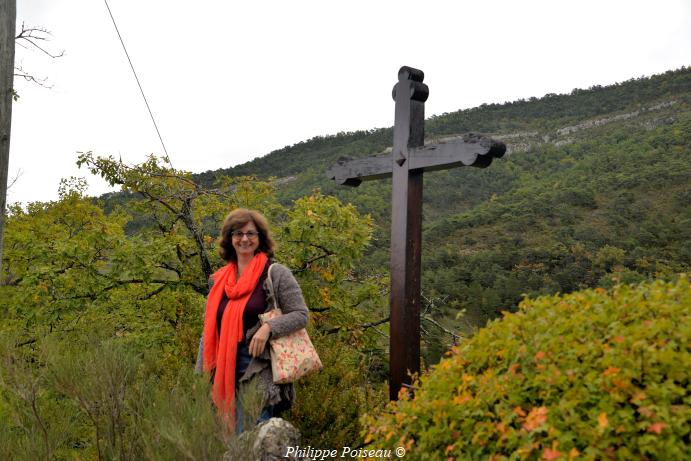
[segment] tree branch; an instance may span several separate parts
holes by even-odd
[[[37,342],[37,338],[32,338],[16,345],[17,348],[32,344],[36,343]]]
[[[22,22],[21,31],[15,36],[15,40],[18,45],[27,49],[31,48],[22,44],[22,41],[28,42],[32,47],[37,49],[52,58],[58,58],[64,56],[64,49],[57,54],[54,54],[48,51],[38,44],[37,41],[48,41],[52,35],[47,29],[33,27],[27,28]]]
[[[129,279],[127,280],[111,280],[111,285],[105,286],[97,292],[78,295],[55,298],[53,298],[60,301],[80,299],[89,299],[93,301],[105,293],[114,289],[125,285],[158,284],[162,284],[164,287],[172,285],[185,285],[190,287],[198,293],[204,296],[208,295],[208,289],[206,287],[202,287],[192,282],[180,280],[155,280],[133,279]],[[163,291],[157,288],[154,292],[147,295],[139,299],[148,299]]]
[[[30,74],[23,69],[21,65],[16,65],[14,68],[14,77],[20,77],[26,80],[34,83],[42,87],[50,89],[53,86],[46,85],[47,78],[38,78]]]
[[[369,328],[373,327],[389,322],[390,318],[391,317],[387,317],[374,322],[370,322],[346,329],[342,326],[335,327],[325,331],[325,334],[331,334],[336,333],[340,331],[352,331],[360,329],[365,330]]]
[[[171,205],[164,201],[160,197],[156,197],[147,191],[139,190],[138,192],[143,196],[153,202],[158,202],[170,211],[174,215],[179,217],[181,216],[181,212],[177,210]]]
[[[147,294],[147,295],[140,297],[139,300],[147,300],[155,296],[163,291],[167,286],[166,284],[162,284],[161,286],[152,292]]]
[[[165,262],[162,263],[155,266],[157,267],[166,270],[176,273],[180,278],[181,276],[181,270],[172,266]]]
[[[431,317],[431,316],[426,315],[421,318],[431,323],[441,330],[450,335],[456,340],[462,339],[462,337],[454,332],[447,329],[440,324]]]
[[[331,255],[329,254],[324,254],[317,256],[310,259],[304,262],[304,264],[298,269],[293,270],[294,273],[297,273],[306,271],[312,263],[324,258],[325,258]]]

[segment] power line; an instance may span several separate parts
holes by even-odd
[[[107,0],[103,0],[106,6],[120,41],[134,75],[136,81],[138,85],[143,98],[158,136],[164,151],[166,155],[166,158],[171,167],[173,166],[163,140],[160,132],[149,104],[146,97],[143,89],[136,72],[116,23],[116,22],[109,6]]]

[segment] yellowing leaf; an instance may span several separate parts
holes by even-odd
[[[518,406],[514,408],[514,413],[521,417],[525,417],[526,415],[525,411],[520,407]]]
[[[666,424],[661,422],[656,422],[658,423],[654,423],[647,427],[646,431],[651,433],[660,434],[662,433],[663,429],[667,426]]]
[[[453,399],[453,403],[459,405],[460,405],[467,402],[471,400],[472,398],[469,394],[465,393],[462,393],[464,394],[456,395]]]
[[[610,366],[603,372],[603,375],[606,376],[612,375],[617,373],[621,370],[619,368]]]
[[[524,429],[530,432],[536,429],[546,422],[547,418],[548,410],[544,405],[543,407],[533,408],[528,415],[523,425]]]
[[[655,413],[650,408],[646,407],[642,407],[637,409],[637,411],[644,416],[648,418],[651,418],[655,416]]]
[[[601,412],[598,418],[598,426],[602,429],[606,428],[609,424],[608,420],[607,415],[605,412]]]
[[[633,403],[639,402],[644,400],[646,399],[646,395],[643,391],[639,391],[632,397],[630,401]]]
[[[549,461],[554,460],[555,460],[561,457],[561,453],[557,450],[558,442],[553,440],[552,447],[550,448],[545,447],[542,454],[542,458]]]

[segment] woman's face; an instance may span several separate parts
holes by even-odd
[[[259,246],[259,238],[258,231],[254,223],[250,221],[242,227],[233,231],[232,236],[232,244],[237,254],[238,259],[252,258],[254,256],[255,252]],[[251,239],[246,233],[254,233],[254,235]],[[241,232],[244,234],[240,237],[235,234]]]

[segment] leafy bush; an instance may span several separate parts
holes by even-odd
[[[372,364],[358,359],[356,351],[336,338],[315,336],[313,339],[324,366],[323,370],[296,383],[296,401],[289,414],[283,416],[296,426],[301,432],[303,446],[330,447],[357,446],[362,440],[360,433],[364,430],[359,417],[374,408],[381,407],[386,400],[386,389],[382,384],[371,382],[370,373]]]
[[[407,459],[559,459],[691,459],[689,439],[691,412],[688,371],[691,364],[691,288],[687,276],[682,275],[674,282],[657,281],[636,286],[616,286],[608,292],[601,288],[574,293],[566,296],[549,296],[523,302],[518,312],[493,322],[470,340],[454,349],[431,373],[421,377],[415,397],[402,396],[401,400],[390,404],[391,413],[365,418],[368,429],[365,440],[378,448],[404,446],[408,451]]]

